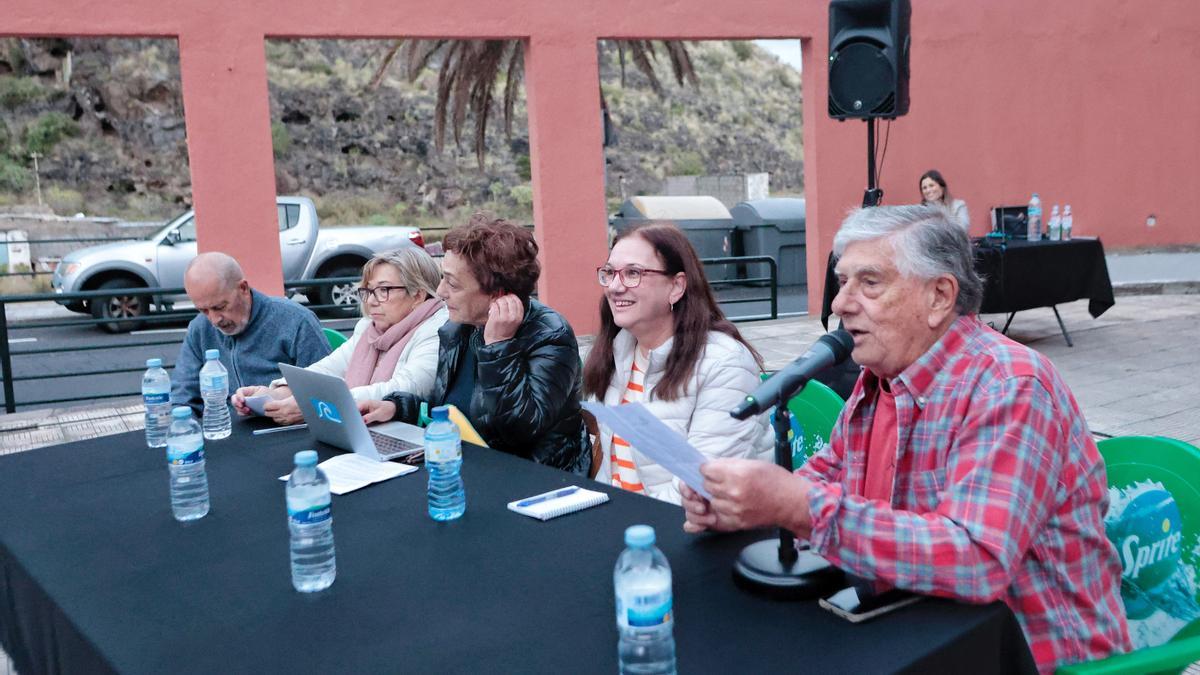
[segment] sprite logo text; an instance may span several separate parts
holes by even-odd
[[[1177,530],[1144,545],[1136,534],[1132,534],[1123,539],[1120,548],[1123,568],[1128,579],[1137,579],[1142,569],[1181,554],[1180,546],[1182,538],[1182,532]],[[1169,526],[1169,522],[1163,521]]]

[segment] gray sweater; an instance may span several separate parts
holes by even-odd
[[[199,372],[205,361],[205,350],[212,348],[219,349],[221,362],[229,372],[229,394],[242,386],[266,385],[279,376],[278,362],[306,367],[330,353],[330,347],[314,314],[308,309],[290,301],[265,295],[252,289],[251,313],[247,328],[236,336],[227,336],[217,330],[205,316],[199,314],[191,321],[172,375],[171,405],[189,405],[198,411],[202,406],[199,387]]]

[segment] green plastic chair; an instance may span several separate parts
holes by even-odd
[[[323,328],[324,335],[329,343],[331,348],[336,350],[341,345],[346,342],[348,338],[343,334],[331,328]]]
[[[839,395],[826,385],[811,379],[799,393],[789,401],[788,408],[791,415],[788,438],[792,449],[793,468],[797,468],[805,463],[807,459],[827,445],[838,417],[845,403]],[[766,380],[771,375],[763,374],[761,379]]]
[[[1096,675],[1162,673],[1176,673],[1200,658],[1200,598],[1194,585],[1200,566],[1200,557],[1195,550],[1200,539],[1200,449],[1178,440],[1161,437],[1136,436],[1105,439],[1097,443],[1106,464],[1110,493],[1110,508],[1105,520],[1107,535],[1116,545],[1122,564],[1121,593],[1134,650],[1127,654],[1061,668],[1057,672],[1064,675]]]

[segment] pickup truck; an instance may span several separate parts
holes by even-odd
[[[149,287],[181,288],[186,266],[197,253],[195,215],[191,210],[173,219],[146,240],[116,242],[77,250],[64,257],[55,269],[52,284],[55,293]],[[310,199],[303,197],[276,197],[283,275],[288,283],[313,279],[359,276],[364,263],[376,253],[409,245],[424,246],[420,228],[404,226],[319,227],[315,206]],[[89,313],[97,319],[115,319],[98,325],[107,332],[126,332],[140,327],[139,318],[149,313],[152,304],[167,310],[183,296],[129,294],[90,302],[63,300],[58,302],[75,312]],[[312,287],[304,293],[310,300],[349,313],[356,304],[352,284]]]

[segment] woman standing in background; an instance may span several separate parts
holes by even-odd
[[[946,181],[940,172],[934,168],[922,174],[919,183],[919,188],[922,195],[922,201],[926,204],[941,204],[947,208],[956,222],[968,231],[970,224],[968,210],[964,201],[960,199],[954,199],[949,192]]]

